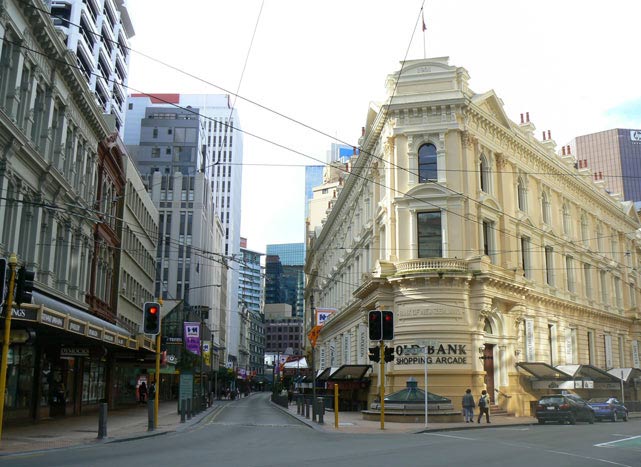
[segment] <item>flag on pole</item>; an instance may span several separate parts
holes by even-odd
[[[424,14],[422,11],[422,30],[424,33],[427,29],[426,24],[424,18]]]

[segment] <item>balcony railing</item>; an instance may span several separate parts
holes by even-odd
[[[445,271],[454,272],[461,272],[463,273],[468,271],[468,266],[466,260],[443,258],[423,258],[400,262],[396,264],[396,274],[402,274],[428,272],[441,272]]]

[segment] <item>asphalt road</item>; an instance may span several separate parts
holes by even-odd
[[[587,424],[502,427],[417,434],[392,434],[383,432],[368,434],[323,433],[314,430],[269,404],[266,393],[228,403],[209,418],[187,431],[132,441],[66,449],[0,458],[0,466],[56,466],[81,467],[228,466],[256,467],[321,466],[341,467],[404,466],[516,466],[521,467],[582,466],[620,466],[641,467],[641,418],[628,422]]]

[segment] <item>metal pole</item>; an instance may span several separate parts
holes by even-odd
[[[384,357],[385,353],[385,348],[384,341],[380,340],[380,375],[381,379],[380,390],[380,407],[381,411],[380,416],[380,429],[384,431],[384,425],[385,405],[384,401],[385,387],[385,361]]]
[[[425,427],[426,429],[428,425],[428,380],[427,357],[427,346],[425,346],[423,350],[424,350],[424,381],[425,395],[424,399],[425,411],[425,417],[424,421]]]
[[[156,337],[156,351],[155,374],[155,384],[154,407],[154,428],[158,428],[159,408],[160,379],[160,358],[161,336],[161,332],[159,332]]]
[[[316,401],[316,380],[315,357],[315,344],[312,344],[311,364],[310,364],[312,371],[312,400]],[[310,322],[311,326],[310,327],[310,332],[314,328],[315,322],[314,292],[313,294],[313,290],[310,297],[311,318]]]
[[[335,382],[334,385],[334,420],[335,428],[339,428],[339,386],[337,382]]]
[[[625,402],[624,387],[624,372],[625,371],[621,370],[621,402],[622,404]]]
[[[15,253],[10,256],[8,263],[10,268],[9,283],[9,287],[6,304],[6,311],[4,333],[4,339],[2,349],[2,358],[0,370],[0,441],[2,436],[3,417],[5,401],[5,394],[7,373],[8,361],[8,354],[10,342],[10,336],[11,322],[13,307],[15,280],[15,272],[17,264],[17,257]]]

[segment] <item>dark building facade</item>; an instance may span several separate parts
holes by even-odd
[[[641,175],[641,130],[629,129],[613,129],[577,137],[572,143],[579,166],[589,168],[596,180],[603,180],[606,189],[613,194],[621,194],[625,200],[637,202],[641,201],[641,185],[638,180]]]

